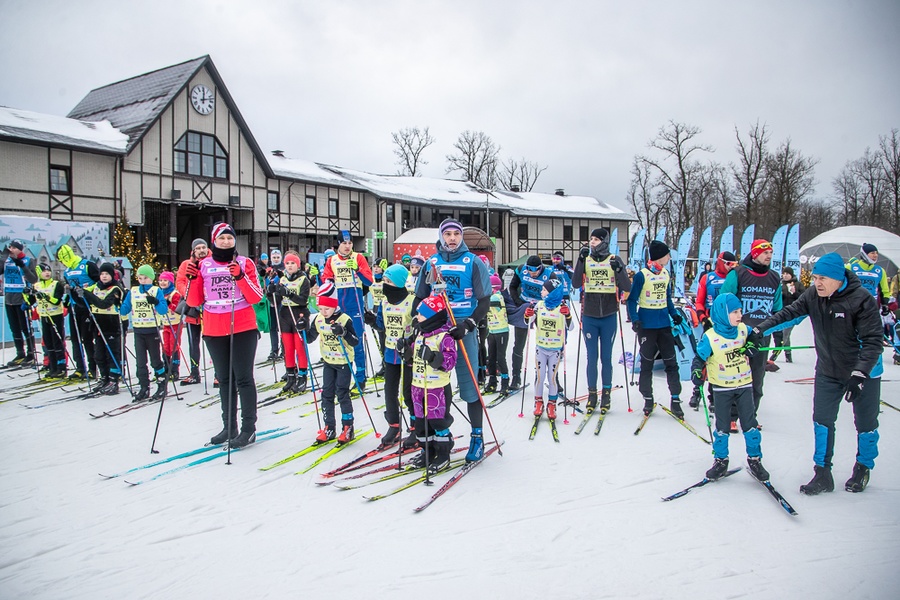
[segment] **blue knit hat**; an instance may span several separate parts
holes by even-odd
[[[395,264],[387,268],[384,274],[384,278],[386,282],[395,287],[404,288],[409,274],[408,270],[403,265]]]
[[[721,295],[724,297],[724,302],[727,313],[731,313],[738,309],[742,309],[742,302],[737,297],[737,296],[731,293],[725,293]]]
[[[818,275],[841,281],[845,280],[845,271],[844,262],[839,254],[832,252],[820,257],[813,267],[813,275]]]

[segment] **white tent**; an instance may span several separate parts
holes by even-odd
[[[900,263],[900,236],[876,227],[862,226],[848,226],[837,228],[823,233],[804,244],[800,250],[801,265],[807,268],[825,253],[836,252],[842,256],[846,261],[858,254],[863,243],[870,243],[877,247],[879,254],[878,264],[882,266],[887,272],[888,277],[892,277],[898,270]]]

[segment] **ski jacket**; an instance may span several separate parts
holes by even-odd
[[[581,301],[583,316],[601,318],[618,313],[618,299],[617,292],[632,292],[632,285],[620,257],[613,255],[608,255],[599,260],[589,255],[586,259],[579,258],[576,263],[573,278],[573,287],[584,287]]]

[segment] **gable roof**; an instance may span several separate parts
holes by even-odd
[[[67,148],[88,150],[106,154],[121,154],[125,151],[128,141],[128,136],[117,130],[107,121],[85,121],[0,106],[0,139],[11,139],[16,141],[41,145],[49,145]]]
[[[130,152],[200,70],[206,68],[215,83],[218,95],[225,103],[238,124],[261,166],[269,177],[273,176],[270,166],[222,80],[210,57],[206,55],[198,58],[140,75],[92,90],[67,114],[69,118],[87,121],[109,121],[113,127],[128,135],[126,152]]]

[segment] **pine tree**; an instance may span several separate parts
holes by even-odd
[[[117,222],[113,235],[112,256],[124,256],[129,260],[135,270],[143,264],[149,264],[158,275],[163,269],[156,253],[151,246],[149,237],[145,237],[143,246],[139,247],[135,244],[134,233],[128,222],[127,217],[123,215],[122,219]]]
[[[129,256],[129,252],[132,252],[135,248],[133,232],[128,224],[127,219],[124,217],[117,222],[114,231],[111,252],[112,256]]]

